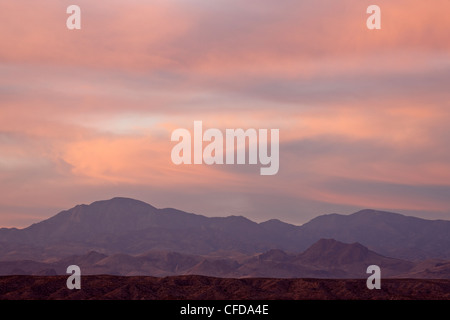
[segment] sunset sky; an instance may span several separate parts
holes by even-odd
[[[395,0],[213,0],[88,0],[0,0],[0,187],[0,227],[24,227],[79,204],[120,196],[136,198],[158,207],[172,207],[209,216],[242,215],[259,222],[273,218],[300,225],[318,215],[332,212],[348,214],[367,207],[433,219],[450,219],[450,6],[450,0]],[[202,120],[204,128],[280,129],[280,169],[276,176],[260,176],[259,165],[173,165],[170,156],[174,143],[169,140],[175,128],[192,129],[194,120]],[[71,3],[81,6],[82,30],[68,30],[66,9]],[[380,5],[382,30],[368,30],[366,8],[372,4]]]

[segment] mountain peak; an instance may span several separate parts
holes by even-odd
[[[367,258],[372,253],[369,249],[357,242],[349,244],[332,239],[320,239],[306,250],[301,256],[305,261],[314,261],[330,263],[339,262],[340,264],[345,263],[351,263],[355,261],[361,261]]]
[[[272,249],[268,251],[259,255],[258,258],[261,260],[270,260],[281,261],[286,260],[289,256],[287,253],[282,250],[278,249]]]
[[[108,200],[104,200],[96,201],[90,204],[89,206],[103,206],[107,205],[122,206],[146,206],[154,208],[156,208],[145,202],[131,198],[123,197],[115,197]]]
[[[26,233],[21,238],[29,241],[46,244],[56,241],[79,241],[87,243],[102,234],[114,234],[119,235],[128,232],[140,230],[146,225],[152,224],[156,218],[158,209],[144,202],[129,198],[118,197],[107,200],[103,200],[94,202],[88,205],[84,204],[76,206],[68,210],[63,211],[52,217],[22,230]]]

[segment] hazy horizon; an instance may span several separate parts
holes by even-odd
[[[368,30],[366,9],[373,2],[356,0],[286,1],[213,1],[181,0],[148,2],[142,0],[97,2],[78,0],[82,15],[82,30],[67,30],[66,25],[68,1],[35,1],[15,0],[2,3],[0,36],[4,44],[0,52],[0,226],[23,228],[76,205],[121,196],[141,200],[159,208],[171,207],[208,216],[241,215],[258,222],[273,219],[300,225],[319,215],[331,213],[348,214],[367,208],[394,212],[429,219],[450,219],[450,36],[450,1],[436,0],[432,4],[420,0],[376,1],[382,11],[382,30]],[[194,121],[202,121],[204,128],[280,129],[279,172],[272,176],[259,176],[259,165],[174,165],[171,160],[171,132],[179,127],[192,130]]]

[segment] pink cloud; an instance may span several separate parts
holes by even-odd
[[[63,189],[84,195],[83,188],[132,186],[182,192],[193,187],[198,192],[218,193],[233,190],[242,194],[277,194],[347,205],[380,206],[395,208],[446,210],[449,202],[432,200],[425,194],[411,202],[408,196],[367,195],[359,197],[331,189],[317,190],[326,179],[351,179],[373,183],[448,186],[450,156],[447,152],[449,109],[449,58],[450,2],[443,0],[434,0],[433,5],[419,0],[379,1],[382,12],[382,31],[369,31],[365,27],[367,1],[287,1],[282,4],[271,1],[118,1],[96,2],[84,0],[76,1],[82,8],[82,31],[70,31],[65,28],[67,2],[14,0],[2,3],[0,36],[4,44],[0,51],[0,190],[5,196],[0,204],[9,206],[8,212],[22,212],[11,207],[25,197],[31,206],[44,207],[50,200],[63,207],[79,202],[81,197],[64,195]],[[334,141],[336,148],[329,152],[299,149],[282,157],[280,175],[269,180],[248,173],[247,168],[172,165],[170,158],[170,131],[179,127],[189,128],[194,120],[202,120],[210,128],[281,128],[281,144],[290,148],[308,141]],[[371,153],[363,144],[382,149],[387,155]],[[12,221],[9,214],[0,215],[0,223]],[[52,198],[58,190],[58,201]]]

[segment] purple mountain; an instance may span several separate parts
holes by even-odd
[[[34,259],[39,260],[65,257],[74,254],[83,254],[93,250],[108,255],[116,253],[136,255],[151,251],[168,251],[196,255],[223,254],[227,255],[241,253],[246,255],[265,252],[274,249],[295,253],[300,253],[322,238],[333,239],[348,243],[357,242],[371,250],[390,257],[412,260],[429,258],[450,259],[450,221],[421,219],[393,213],[370,210],[365,210],[349,215],[332,214],[320,216],[301,226],[296,226],[276,220],[257,223],[240,216],[232,216],[220,218],[211,218],[168,208],[158,209],[141,201],[125,198],[115,198],[105,201],[98,201],[88,205],[80,205],[23,229],[0,229],[0,260]]]

